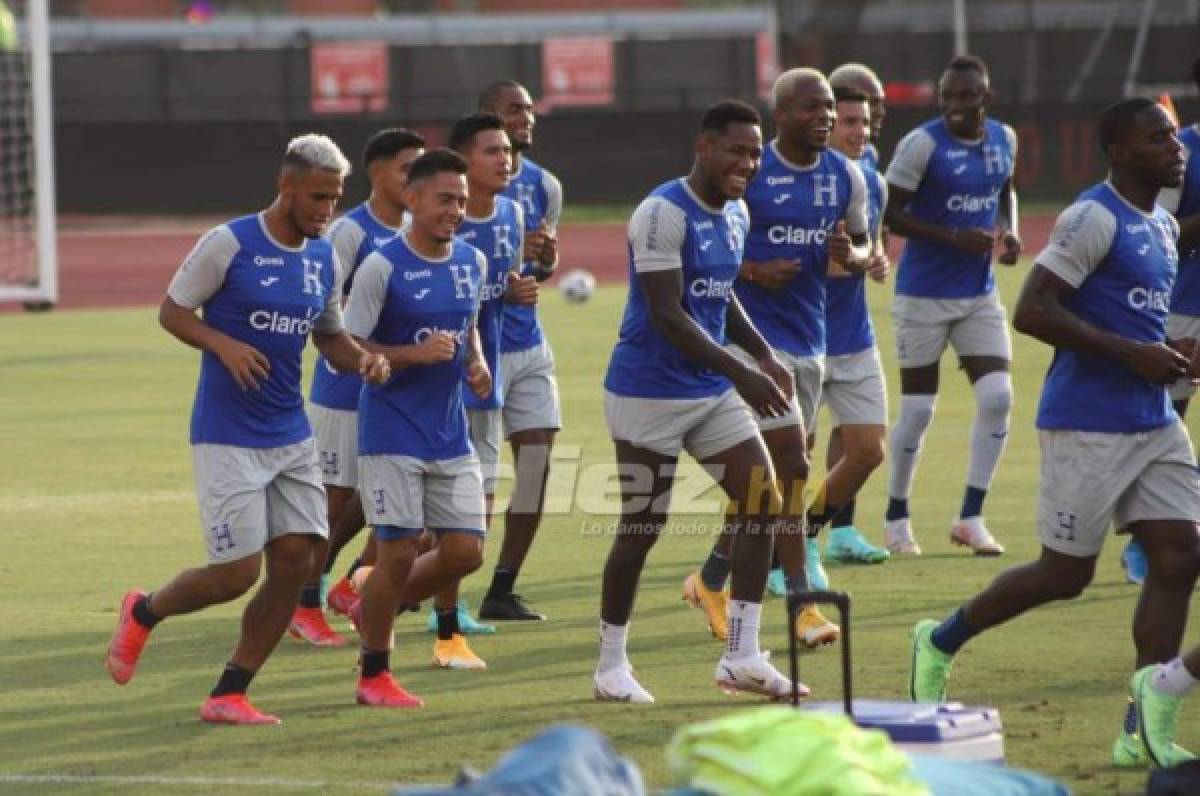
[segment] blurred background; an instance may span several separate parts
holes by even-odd
[[[699,110],[722,96],[764,101],[777,69],[808,64],[826,71],[850,59],[871,65],[885,82],[890,107],[881,148],[885,164],[898,137],[937,112],[933,81],[959,46],[989,63],[996,100],[992,114],[1017,128],[1021,142],[1018,182],[1024,196],[1049,202],[1065,200],[1101,174],[1093,124],[1101,107],[1125,95],[1171,93],[1185,121],[1200,116],[1188,71],[1200,50],[1200,0],[1097,1],[1075,0],[781,0],[774,3],[697,0],[50,0],[58,208],[65,213],[235,213],[269,200],[280,151],[289,136],[313,129],[331,134],[354,159],[370,132],[387,125],[409,125],[439,143],[452,119],[473,109],[478,90],[496,78],[511,77],[527,85],[542,111],[532,156],[561,176],[569,203],[633,203],[657,182],[686,170]],[[347,206],[366,192],[361,173],[349,185]],[[25,0],[8,3],[20,20]]]

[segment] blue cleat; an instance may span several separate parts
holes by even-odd
[[[788,593],[788,588],[785,575],[781,567],[770,570],[767,580],[767,591],[772,595],[780,597],[786,597]]]
[[[1130,539],[1122,553],[1121,565],[1125,573],[1126,580],[1130,583],[1140,585],[1144,583],[1148,570],[1148,563],[1143,548],[1136,539]]]
[[[820,547],[817,538],[807,538],[805,542],[806,548],[806,572],[810,590],[829,590],[830,584],[828,576],[822,563]]]
[[[866,540],[858,529],[853,526],[831,528],[825,548],[825,556],[827,560],[851,563],[876,564],[886,561],[890,556],[888,550],[873,545]]]
[[[465,600],[460,600],[457,607],[457,616],[460,632],[464,635],[479,635],[494,634],[496,630],[495,626],[481,623],[471,616]],[[438,629],[436,610],[431,610],[427,624],[427,632],[436,633]]]

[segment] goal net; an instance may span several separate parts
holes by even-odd
[[[50,89],[50,52],[47,0],[0,0],[0,301],[23,301],[32,307],[58,301],[55,229],[52,117]]]

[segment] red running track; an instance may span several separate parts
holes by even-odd
[[[60,308],[123,307],[154,305],[160,302],[169,280],[200,234],[211,224],[203,221],[170,221],[159,219],[69,219],[64,219],[59,237],[60,281]],[[560,231],[561,271],[579,267],[590,271],[601,283],[625,282],[628,267],[624,224],[566,224]],[[1026,254],[1034,254],[1043,247],[1054,220],[1051,215],[1028,215],[1022,219]],[[0,311],[20,309],[20,304],[0,304]],[[893,257],[898,256],[900,241],[893,242]]]

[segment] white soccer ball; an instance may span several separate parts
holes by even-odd
[[[559,289],[566,300],[570,303],[582,303],[587,301],[594,292],[596,284],[595,279],[591,273],[583,269],[574,269],[564,274],[559,283]]]

